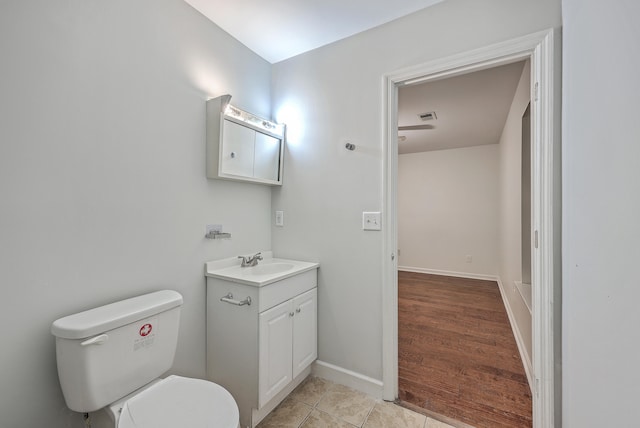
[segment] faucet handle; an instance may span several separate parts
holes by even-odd
[[[252,256],[238,256],[236,257],[242,259],[241,266],[242,267],[255,266],[259,260],[263,260],[262,256],[260,251]]]

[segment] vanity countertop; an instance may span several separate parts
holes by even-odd
[[[207,262],[205,265],[205,276],[253,286],[260,287],[282,280],[319,267],[319,263],[277,258],[274,258],[271,251],[264,251],[262,254],[263,260],[259,262],[256,266],[248,267],[240,267],[240,261],[237,257]]]

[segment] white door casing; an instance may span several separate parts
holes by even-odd
[[[557,148],[554,104],[557,90],[554,86],[556,67],[554,52],[554,29],[541,32],[401,70],[383,76],[383,180],[384,184],[383,209],[387,219],[383,235],[382,265],[383,269],[383,398],[390,401],[396,399],[398,394],[398,380],[397,239],[397,165],[398,161],[397,130],[398,87],[408,82],[425,81],[458,75],[530,58],[532,70],[532,112],[532,213],[531,224],[538,237],[536,247],[532,251],[532,268],[533,312],[532,319],[534,383],[533,388],[533,428],[552,428],[555,423],[555,381],[555,364],[554,335],[559,333],[559,320],[555,319],[554,298],[555,292],[554,270],[559,251],[555,239],[559,231],[555,230],[558,208],[554,206],[555,193],[560,187],[557,181],[555,152]]]

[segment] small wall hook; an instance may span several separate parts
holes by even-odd
[[[354,151],[356,147],[355,144],[348,142],[345,145],[345,147],[347,150]]]

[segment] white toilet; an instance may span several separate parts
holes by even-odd
[[[58,319],[52,324],[51,331],[56,337],[56,350],[59,379],[67,406],[74,411],[84,413],[100,411],[109,415],[109,426],[120,428],[169,428],[184,427],[239,428],[239,413],[237,405],[230,393],[222,387],[212,382],[172,375],[160,380],[159,377],[172,367],[177,343],[182,296],[175,291],[164,290],[128,299]]]

